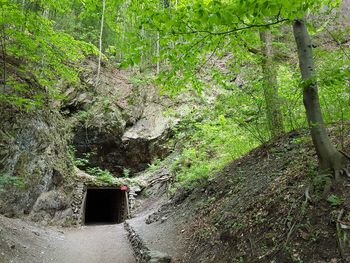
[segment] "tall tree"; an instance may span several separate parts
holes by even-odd
[[[145,26],[160,32],[162,39],[162,46],[167,47],[166,43],[177,43],[176,49],[164,53],[170,66],[166,68],[167,80],[172,79],[176,85],[179,78],[187,79],[194,79],[192,87],[195,87],[196,77],[191,77],[197,72],[196,67],[201,66],[203,61],[210,53],[214,54],[220,44],[225,44],[237,47],[236,35],[240,34],[244,39],[252,38],[256,31],[261,30],[284,23],[293,23],[294,33],[298,48],[298,53],[304,88],[303,92],[304,102],[311,134],[319,160],[321,169],[334,171],[338,175],[346,160],[331,142],[328,136],[322,114],[318,95],[316,78],[314,70],[311,41],[304,20],[294,18],[303,17],[307,13],[326,9],[331,9],[339,4],[339,0],[303,0],[297,1],[287,0],[283,1],[275,0],[244,0],[210,1],[199,0],[193,1],[181,1],[181,5],[169,14],[159,10],[159,0],[149,2],[144,12],[148,12],[147,19],[142,20]],[[263,69],[265,77],[265,97],[269,105],[267,113],[273,135],[278,134],[283,131],[282,118],[279,107],[276,80],[276,75],[273,69],[271,42],[270,35],[265,31],[260,35],[263,43]],[[185,80],[183,86],[190,86]],[[227,37],[227,43],[221,39]],[[235,50],[239,56],[239,49]],[[267,24],[266,19],[271,19]]]
[[[101,19],[100,35],[99,40],[99,55],[98,62],[97,77],[96,82],[98,83],[100,79],[101,64],[102,56],[102,44],[103,36],[104,22],[105,14],[106,4],[106,0],[103,0],[102,12]]]
[[[159,30],[157,33],[156,49],[157,63],[157,74],[158,76],[160,72],[161,56],[161,51],[160,40],[161,36]],[[170,5],[169,0],[161,0],[160,3],[161,6],[163,10],[170,7]]]
[[[339,172],[343,169],[346,159],[343,154],[338,151],[332,143],[327,133],[320,105],[318,91],[318,87],[315,69],[313,56],[311,39],[307,29],[306,18],[293,20],[293,32],[297,46],[299,62],[303,83],[303,97],[304,105],[306,110],[307,118],[313,142],[318,156],[320,167],[322,170],[334,172],[337,180]]]
[[[5,39],[6,35],[5,31],[4,14],[4,10],[1,5],[1,14],[2,18],[1,29],[1,42],[2,68],[2,77],[1,81],[3,85],[3,90],[5,93],[6,85],[6,48]]]
[[[270,30],[260,30],[260,37],[262,44],[262,67],[264,79],[263,78],[264,83],[263,85],[264,93],[266,108],[266,112],[268,123],[269,129],[272,137],[276,137],[284,132],[283,123],[283,119],[281,110],[280,105],[280,100],[278,96],[278,86],[277,82],[275,66],[273,60],[272,34]]]

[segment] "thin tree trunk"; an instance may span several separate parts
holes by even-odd
[[[103,5],[101,21],[101,25],[99,41],[99,55],[98,64],[97,77],[97,81],[95,82],[99,83],[100,77],[101,66],[102,54],[102,46],[103,34],[104,24],[104,20],[106,5],[106,0],[103,0]]]
[[[264,82],[263,87],[266,106],[266,112],[268,123],[269,129],[272,137],[276,137],[284,132],[283,119],[281,110],[280,105],[280,100],[278,96],[278,87],[275,67],[273,61],[272,35],[270,31],[260,31],[260,37],[262,44],[262,53],[263,57],[262,62],[262,67],[264,78]]]
[[[156,72],[158,76],[160,72],[160,34],[161,33],[157,32],[156,50],[157,62],[157,67]]]
[[[143,49],[141,53],[140,68],[140,72],[143,72],[146,68],[146,57],[145,52]],[[145,31],[143,27],[140,30],[140,35],[142,39],[142,41],[146,38],[145,35]]]
[[[161,55],[160,36],[160,32],[157,32],[156,50],[157,62],[157,68],[156,70],[157,76],[160,72],[161,61],[160,59]],[[160,4],[163,10],[163,11],[171,6],[169,0],[161,0]]]
[[[293,22],[293,32],[297,46],[299,61],[303,84],[303,100],[306,111],[309,126],[313,142],[318,156],[320,168],[325,171],[330,171],[335,172],[336,178],[345,163],[345,158],[335,147],[331,142],[326,130],[326,127],[324,122],[319,100],[318,91],[318,86],[316,78],[315,69],[312,51],[312,45],[310,36],[307,29],[306,20],[304,19],[298,19]]]
[[[116,12],[115,29],[115,33],[114,31],[115,36],[114,41],[115,39],[115,47],[117,48],[119,44],[120,53],[119,54],[119,59],[121,62],[121,43],[119,43],[118,44],[118,39],[117,34],[118,36],[118,30],[120,19],[122,19],[121,13],[123,10],[122,11],[122,6],[117,0],[116,5]],[[117,60],[117,53],[115,53],[116,58]]]
[[[1,49],[3,61],[2,66],[3,67],[2,72],[3,92],[4,94],[6,90],[6,42],[5,38],[6,36],[5,27],[5,23],[3,22],[1,27],[2,34],[1,39]],[[1,11],[2,19],[4,22],[5,19],[4,10],[2,7],[2,13]]]

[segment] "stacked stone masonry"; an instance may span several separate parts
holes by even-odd
[[[128,234],[128,239],[132,246],[136,260],[137,263],[170,263],[172,260],[170,256],[168,254],[161,252],[149,249],[138,234],[136,232],[130,225],[127,221],[126,223],[125,221],[124,226]]]
[[[77,182],[76,185],[75,189],[73,193],[72,201],[71,205],[73,213],[73,220],[75,221],[77,225],[82,225],[83,223],[83,217],[82,219],[83,213],[84,197],[85,197],[87,186],[86,188],[85,184],[81,182]]]

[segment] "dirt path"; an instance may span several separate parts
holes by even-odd
[[[67,263],[134,263],[135,261],[130,244],[129,245],[123,225],[99,225],[95,226],[87,226],[77,229],[70,230],[64,233],[64,239],[48,251],[48,255],[46,255],[46,262]]]
[[[0,263],[48,263],[52,262],[57,263],[135,263],[131,246],[129,245],[123,225],[106,225],[86,226],[79,228],[59,229],[42,227],[19,219],[11,219],[0,216]]]

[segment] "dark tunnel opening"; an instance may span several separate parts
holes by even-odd
[[[126,192],[122,190],[115,188],[88,188],[86,193],[85,208],[85,216],[84,218],[85,224],[110,224],[121,223],[125,220],[127,215],[126,206],[127,205],[126,198]]]

